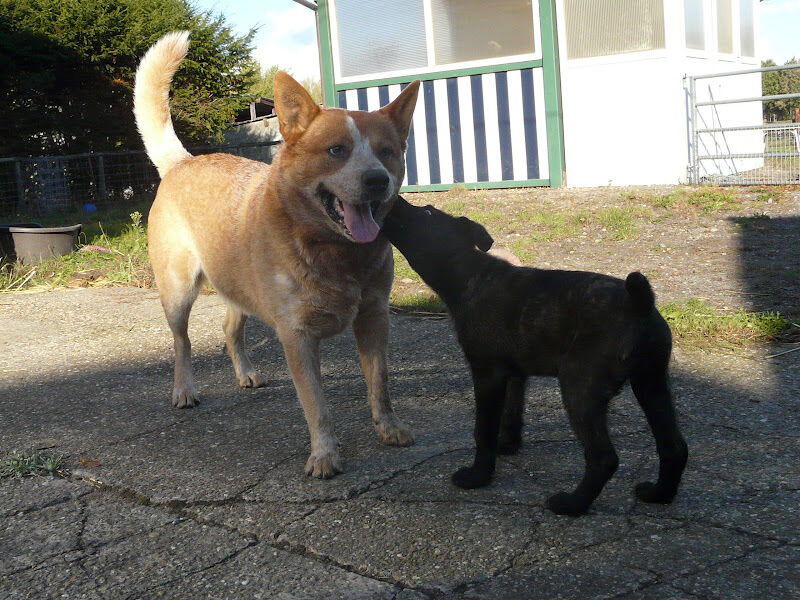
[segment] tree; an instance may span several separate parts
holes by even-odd
[[[251,55],[254,30],[243,36],[234,35],[221,16],[196,10],[188,0],[0,0],[0,99],[5,117],[0,121],[0,156],[50,154],[142,148],[132,115],[132,94],[136,65],[148,47],[166,32],[185,28],[192,32],[189,53],[173,84],[172,113],[178,135],[191,144],[221,139],[221,134],[237,110],[251,101],[248,91],[257,73],[257,66]]]
[[[279,70],[283,70],[292,76],[291,70],[277,65],[272,65],[261,71],[257,79],[250,88],[250,92],[256,96],[274,99],[274,77]],[[309,93],[314,100],[319,103],[323,102],[322,88],[319,80],[312,77],[308,77],[300,82]]]
[[[795,93],[800,93],[800,69],[791,69],[766,72],[762,74],[762,95],[777,95]],[[800,107],[800,98],[767,101],[763,103],[764,120],[769,121],[788,121],[792,119],[795,107]],[[777,66],[773,60],[762,61],[762,67]],[[793,58],[784,65],[793,65],[798,64],[798,59]]]

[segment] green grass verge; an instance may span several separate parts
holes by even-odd
[[[740,209],[743,204],[743,199],[737,196],[735,189],[708,185],[695,187],[689,186],[682,186],[667,194],[656,194],[649,192],[639,193],[635,191],[621,193],[618,199],[629,201],[640,200],[652,206],[664,209],[685,209],[698,210],[704,214],[709,214],[722,211]]]
[[[756,313],[740,310],[729,313],[722,312],[702,300],[691,299],[684,303],[667,303],[660,306],[659,310],[669,324],[676,340],[702,345],[719,345],[734,346],[749,342],[764,343],[781,341],[792,326],[791,322],[779,314],[774,312]]]
[[[52,476],[65,477],[70,474],[64,463],[65,456],[44,451],[23,452],[18,450],[12,450],[0,462],[0,478],[24,477],[29,476]]]
[[[390,307],[402,312],[417,313],[445,313],[447,309],[445,305],[438,296],[430,292],[412,293],[394,292],[394,290],[390,296]]]

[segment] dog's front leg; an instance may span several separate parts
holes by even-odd
[[[293,329],[283,331],[279,329],[278,334],[283,346],[287,361],[300,402],[304,411],[309,430],[311,443],[311,452],[305,468],[305,474],[320,478],[331,478],[342,469],[337,447],[338,442],[336,438],[322,391],[319,352],[319,338],[310,336],[304,332]]]
[[[360,359],[368,390],[368,397],[374,425],[383,443],[388,445],[403,446],[412,445],[415,441],[412,431],[395,417],[389,398],[387,366],[386,358],[389,330],[388,302],[377,300],[361,306],[353,324],[354,333],[357,341]]]
[[[503,410],[508,377],[506,373],[490,367],[486,368],[472,365],[472,370],[476,407],[476,420],[474,434],[476,445],[476,452],[473,465],[459,469],[452,476],[453,483],[459,487],[470,489],[489,485],[495,469],[501,415]]]

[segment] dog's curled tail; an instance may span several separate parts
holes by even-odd
[[[134,94],[134,112],[138,129],[142,137],[148,155],[157,168],[161,178],[174,166],[186,158],[191,156],[177,137],[173,128],[169,106],[169,88],[174,75],[187,53],[189,42],[189,31],[175,31],[165,35],[152,46],[143,57],[136,72]]]
[[[650,313],[654,307],[655,303],[655,296],[651,286],[647,278],[641,272],[633,271],[627,277],[625,283],[626,290],[631,298],[635,311],[642,315],[646,315]]]

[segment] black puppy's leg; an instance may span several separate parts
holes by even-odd
[[[461,488],[470,489],[485,486],[489,484],[495,468],[499,427],[501,415],[504,405],[504,398],[506,386],[506,376],[494,369],[472,369],[476,406],[476,420],[474,434],[476,445],[476,452],[473,465],[459,469],[452,476],[453,483]]]
[[[607,424],[607,414],[608,404],[613,393],[608,390],[616,389],[605,381],[587,382],[585,374],[561,374],[560,381],[563,401],[569,416],[572,427],[583,446],[586,464],[583,478],[573,493],[559,492],[550,497],[547,502],[547,507],[555,513],[576,516],[586,512],[618,467],[618,458],[610,439]]]
[[[669,386],[666,364],[656,366],[646,365],[635,370],[631,377],[632,390],[643,410],[655,439],[659,460],[659,473],[657,482],[642,482],[635,487],[636,497],[645,502],[666,504],[672,502],[677,492],[682,475],[688,459],[688,447],[678,428],[675,411]]]
[[[521,432],[523,424],[523,420],[525,385],[526,379],[522,377],[508,377],[506,386],[505,399],[505,406],[501,417],[498,444],[498,453],[504,455],[516,454],[522,444]]]

